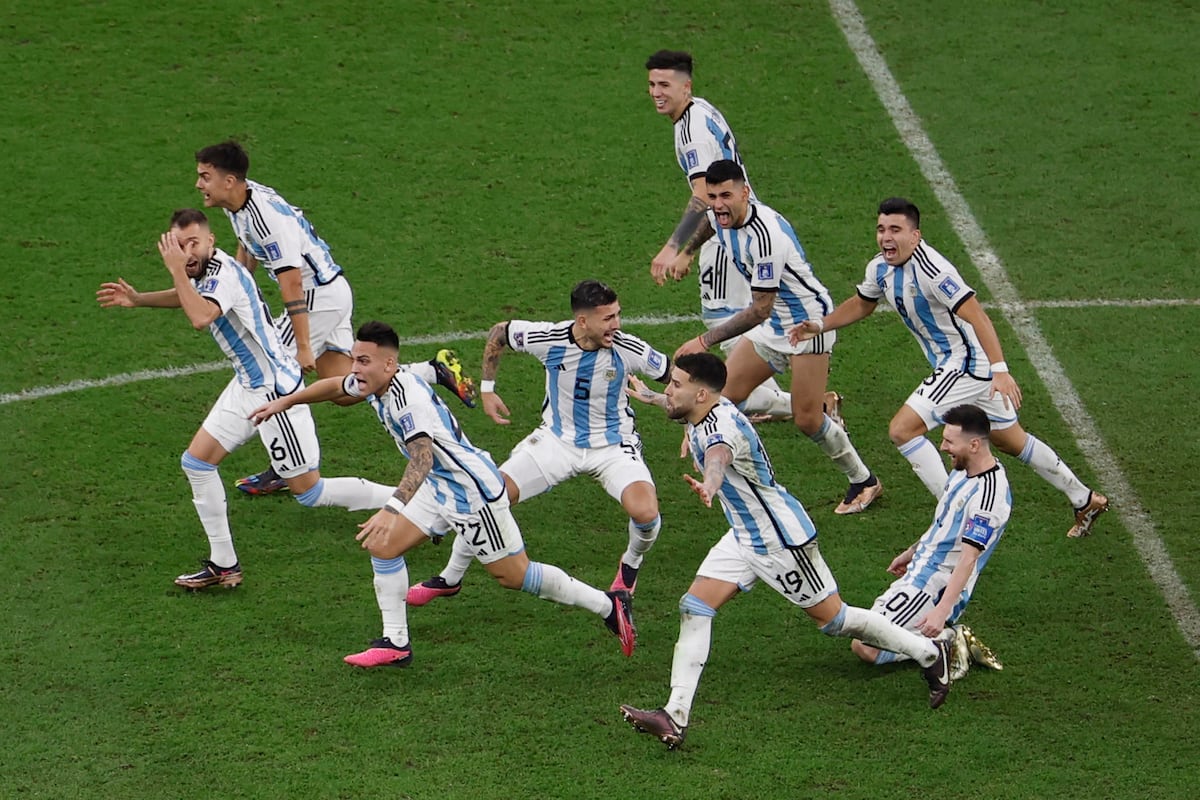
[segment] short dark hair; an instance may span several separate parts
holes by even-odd
[[[955,425],[962,428],[963,432],[970,436],[987,439],[990,435],[990,422],[985,412],[977,406],[972,404],[962,404],[952,408],[943,415],[943,423],[947,425]]]
[[[727,378],[727,369],[721,359],[714,355],[706,352],[681,355],[674,363],[674,366],[686,373],[693,382],[698,383],[713,391],[718,392],[723,391]]]
[[[209,164],[221,171],[234,175],[241,180],[245,180],[250,166],[249,157],[245,150],[237,141],[231,139],[223,142],[200,149],[195,154],[196,164]]]
[[[913,228],[920,229],[920,212],[917,206],[905,198],[899,197],[892,197],[884,200],[879,204],[878,215],[887,215],[900,214],[905,216]]]
[[[188,227],[194,224],[198,224],[207,229],[211,226],[207,217],[202,211],[192,208],[186,208],[174,211],[171,217],[169,227],[181,229]]]
[[[617,295],[615,291],[602,282],[592,279],[587,279],[578,283],[571,292],[571,308],[573,312],[588,310],[617,302]]]
[[[711,162],[705,174],[707,183],[720,184],[731,180],[745,183],[745,175],[743,169],[737,162],[727,159]]]
[[[356,333],[356,340],[371,343],[399,351],[399,339],[395,330],[388,324],[378,321],[368,321],[360,326]]]
[[[675,51],[663,49],[656,52],[647,59],[645,66],[646,70],[661,69],[669,69],[686,73],[690,78],[693,72],[693,59],[690,53],[683,51]]]

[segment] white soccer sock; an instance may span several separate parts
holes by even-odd
[[[1033,468],[1036,473],[1067,496],[1073,508],[1080,508],[1090,500],[1090,490],[1075,475],[1071,469],[1063,462],[1054,450],[1031,434],[1027,434],[1027,439],[1019,459]]]
[[[415,362],[401,365],[401,369],[411,373],[423,379],[427,383],[431,385],[436,385],[437,379],[435,367],[429,362]]]
[[[897,661],[904,660],[901,656],[913,659],[923,667],[931,665],[937,659],[938,651],[933,640],[905,629],[877,613],[843,603],[842,609],[834,620],[820,629],[827,635],[858,639],[874,647],[897,653]]]
[[[466,572],[474,559],[474,555],[469,545],[464,539],[462,535],[456,535],[453,539],[451,546],[451,555],[446,565],[439,574],[448,585],[453,586],[461,583]]]
[[[355,477],[337,477],[333,478],[322,478],[309,490],[296,496],[297,501],[308,507],[331,506],[340,506],[352,511],[382,508],[394,493],[396,487],[383,485]]]
[[[651,549],[661,529],[661,517],[657,516],[651,522],[642,524],[637,523],[630,519],[628,525],[629,534],[628,547],[622,557],[622,562],[635,569],[640,569],[645,553]]]
[[[685,594],[680,601],[680,634],[674,649],[671,673],[671,694],[665,709],[680,727],[689,723],[690,712],[698,685],[710,651],[712,625],[716,611],[691,594]]]
[[[185,452],[181,460],[181,466],[191,486],[194,506],[210,544],[210,560],[218,566],[231,567],[238,563],[228,519],[226,493],[217,466],[201,460]]]
[[[409,588],[409,574],[404,556],[391,559],[381,559],[372,557],[371,562],[374,575],[373,582],[378,606],[381,612],[383,636],[390,639],[393,644],[401,647],[409,643],[406,596]]]
[[[870,471],[859,456],[845,431],[826,414],[819,430],[810,437],[818,446],[839,468],[851,483],[862,483],[870,477]]]
[[[613,601],[603,592],[570,576],[560,568],[553,565],[530,561],[524,579],[521,589],[528,593],[560,604],[584,608],[606,619],[613,610]]]
[[[772,378],[754,388],[746,399],[738,406],[745,414],[764,414],[774,417],[788,416],[792,414],[791,403],[791,395],[779,389]]]
[[[898,450],[909,462],[913,470],[933,496],[940,499],[945,489],[945,485],[948,479],[948,473],[937,447],[925,436],[918,436],[899,446]]]

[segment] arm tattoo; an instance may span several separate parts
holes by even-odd
[[[751,294],[753,298],[751,305],[739,311],[722,324],[714,327],[702,335],[702,343],[709,347],[717,343],[722,342],[741,334],[755,327],[769,317],[774,300],[773,293],[756,291]]]
[[[706,450],[705,455],[704,484],[719,487],[723,484],[725,470],[732,462],[733,452],[727,444],[716,444]]]
[[[485,346],[483,363],[480,375],[480,380],[495,380],[499,360],[506,345],[508,322],[498,322],[491,328]]]
[[[677,249],[692,237],[705,217],[705,213],[709,208],[707,204],[693,193],[681,219],[667,243]]]
[[[706,214],[701,219],[699,224],[695,232],[687,242],[682,252],[690,256],[697,252],[703,244],[715,235],[715,231],[712,226]]]
[[[427,436],[423,435],[406,442],[406,447],[409,457],[409,462],[398,486],[393,495],[401,502],[407,504],[419,489],[431,470],[433,463],[433,449],[432,440]]]

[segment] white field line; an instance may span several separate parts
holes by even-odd
[[[0,394],[0,405],[55,396],[89,389],[119,386],[143,381],[220,371],[230,368],[227,359],[175,367],[159,368],[119,374],[99,379],[76,380],[63,384],[36,387],[13,393]],[[1063,300],[1018,302],[1016,307],[1028,309],[1068,309],[1098,307],[1143,308],[1182,306],[1200,306],[1200,299],[1164,298],[1166,299],[1094,300]],[[456,331],[400,339],[402,346],[437,344],[485,339],[487,331]],[[698,315],[627,316],[622,322],[635,326],[655,326],[699,321]],[[1007,313],[1010,309],[1005,303],[986,303],[986,307],[999,309]],[[890,306],[881,305],[878,312],[890,312]]]
[[[1135,548],[1166,601],[1176,623],[1195,656],[1200,660],[1200,614],[1150,519],[1042,333],[1033,312],[1035,304],[1023,302],[996,253],[888,67],[853,0],[830,0],[831,9],[851,48],[923,174],[940,201],[999,308],[1006,318],[1076,439],[1083,454],[1099,478],[1100,486],[1113,502],[1113,508],[1131,534]]]

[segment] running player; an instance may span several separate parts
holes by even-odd
[[[285,310],[277,321],[284,343],[293,348],[304,373],[315,370],[320,378],[349,372],[352,329],[353,293],[341,267],[335,262],[325,241],[318,236],[302,210],[288,203],[274,189],[248,179],[249,156],[236,141],[227,141],[201,149],[195,155],[197,174],[196,188],[201,192],[205,206],[223,208],[239,241],[237,259],[253,273],[259,263],[264,263],[279,286]],[[461,366],[451,350],[440,350],[433,360],[404,366],[429,382],[448,386],[469,408],[474,406],[473,383],[462,375]],[[264,472],[237,480],[236,487],[252,496],[286,489],[286,484],[270,467]]]
[[[225,492],[217,471],[222,459],[258,433],[273,466],[300,503],[307,506],[342,506],[354,511],[382,507],[392,493],[390,487],[356,478],[322,478],[319,471],[320,448],[309,409],[299,408],[258,429],[246,419],[251,410],[274,398],[291,394],[302,385],[300,365],[281,341],[267,306],[251,275],[239,262],[216,247],[205,213],[189,208],[173,214],[168,232],[162,235],[157,246],[174,284],[169,290],[141,293],[123,279],[102,285],[96,296],[102,307],[143,307],[182,308],[195,329],[207,328],[231,362],[235,373],[182,455],[182,468],[191,486],[195,507],[210,544],[209,558],[201,561],[201,571],[176,577],[176,584],[193,590],[215,585],[233,587],[243,582],[243,572],[233,544]]]
[[[472,445],[449,410],[424,380],[409,372],[400,371],[397,363],[399,340],[394,330],[382,322],[368,322],[359,328],[353,350],[352,372],[344,377],[325,378],[300,391],[265,404],[249,416],[260,423],[299,404],[333,401],[343,405],[366,400],[409,461],[399,484],[385,506],[362,525],[357,537],[371,556],[376,596],[384,631],[366,650],[346,656],[344,661],[356,667],[405,666],[413,660],[406,605],[409,577],[404,554],[419,544],[453,531],[504,588],[517,589],[561,604],[582,607],[600,616],[619,639],[625,656],[633,653],[636,637],[628,591],[603,592],[573,578],[558,567],[530,560],[506,495],[504,479],[488,453]]]
[[[546,371],[543,424],[516,446],[501,467],[512,504],[532,498],[577,475],[590,474],[598,480],[610,496],[619,501],[629,517],[627,545],[610,588],[633,593],[645,553],[653,546],[661,527],[656,487],[642,456],[642,443],[635,427],[635,416],[623,391],[627,377],[637,372],[661,383],[669,373],[670,359],[640,339],[620,330],[620,306],[615,291],[597,280],[585,280],[576,285],[571,294],[572,319],[557,323],[514,320],[498,323],[491,329],[485,350],[480,389],[483,410],[498,424],[508,424],[509,410],[494,387],[499,358],[506,347],[538,357]],[[412,588],[408,600],[411,605],[423,605],[436,597],[457,594],[470,561],[469,553],[457,538],[449,562],[440,574]]]
[[[787,331],[800,321],[828,313],[834,307],[828,291],[814,275],[791,224],[773,209],[754,200],[740,166],[733,160],[715,161],[706,172],[706,194],[711,209],[683,251],[693,252],[714,235],[740,273],[751,283],[752,304],[680,347],[675,356],[703,351],[732,337],[744,334],[728,359],[728,385],[723,396],[739,404],[765,377],[791,369],[791,401],[795,425],[836,464],[850,482],[846,494],[834,513],[851,514],[865,510],[882,492],[884,487],[859,456],[844,429],[825,412],[825,390],[835,336],[827,335],[795,347],[788,340]]]
[[[1009,372],[996,330],[970,287],[952,263],[921,238],[919,209],[905,198],[889,198],[879,204],[876,237],[880,252],[867,264],[865,278],[854,295],[830,312],[799,321],[790,332],[793,343],[820,338],[871,315],[882,298],[892,305],[921,346],[934,371],[915,389],[889,423],[889,437],[931,493],[939,498],[946,486],[947,472],[936,447],[925,434],[942,423],[944,411],[964,403],[973,403],[987,412],[991,427],[991,440],[1001,451],[1018,458],[1066,496],[1074,510],[1074,523],[1066,534],[1075,539],[1089,534],[1098,515],[1109,509],[1109,499],[1084,485],[1053,449],[1022,429],[1016,416],[1021,404],[1021,390]]]
[[[652,734],[673,750],[684,742],[696,690],[709,655],[713,621],[719,609],[741,591],[749,591],[760,579],[801,610],[827,635],[859,639],[911,657],[923,666],[931,708],[938,708],[949,694],[949,637],[928,638],[906,630],[874,612],[848,605],[840,597],[836,580],[823,559],[817,544],[817,531],[802,504],[777,481],[761,439],[748,419],[720,394],[727,377],[725,366],[714,354],[698,353],[678,357],[664,395],[651,391],[640,381],[632,380],[629,395],[664,408],[669,418],[685,421],[690,448],[703,480],[685,476],[690,487],[708,507],[718,497],[730,528],[708,553],[680,604],[680,635],[675,647],[670,679],[671,693],[666,706],[651,711],[622,704],[621,713],[636,730]]]

